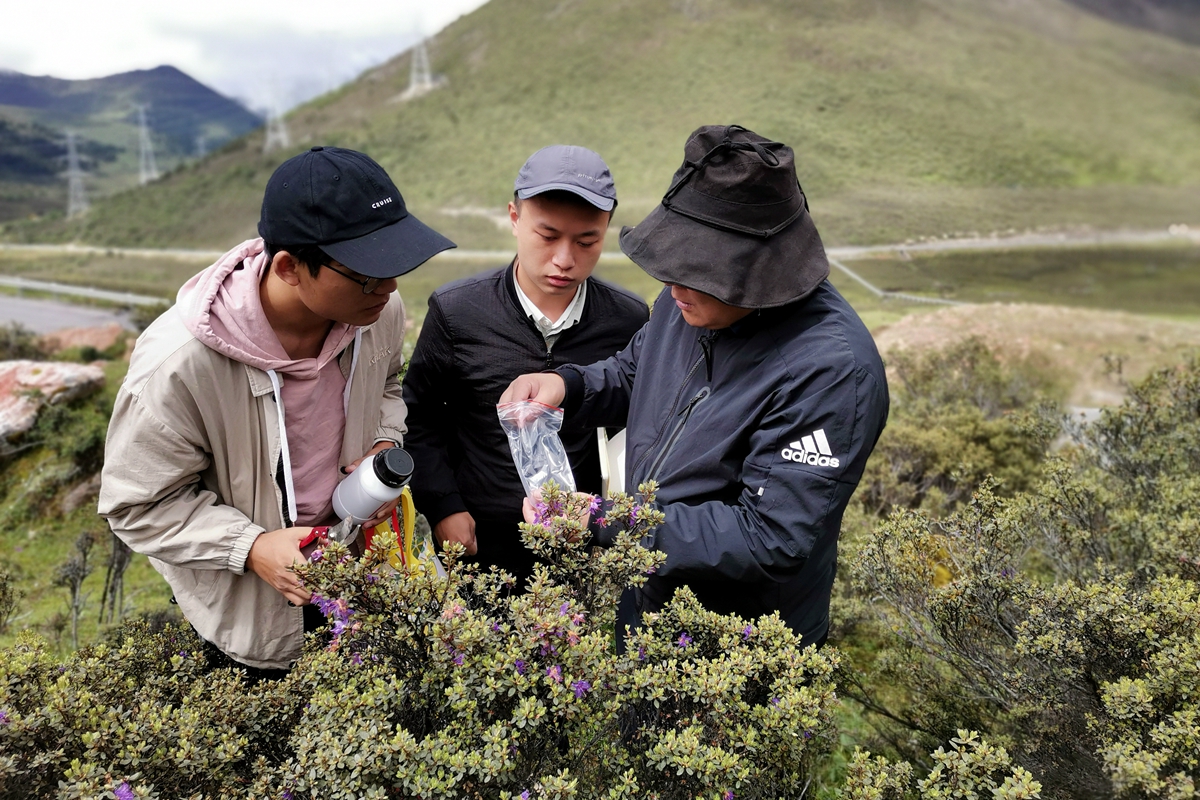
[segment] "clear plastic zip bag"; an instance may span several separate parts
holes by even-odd
[[[515,464],[527,496],[533,498],[547,480],[554,480],[560,489],[573,493],[576,488],[568,457],[559,435],[563,418],[562,409],[533,401],[521,401],[497,405],[497,411],[502,428],[507,436]]]

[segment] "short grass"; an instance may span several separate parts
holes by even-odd
[[[852,269],[881,288],[976,303],[1001,302],[1038,303],[1126,311],[1132,313],[1200,320],[1200,248],[1195,243],[1146,247],[1067,247],[1054,249],[918,254],[905,258],[890,256],[846,262]]]

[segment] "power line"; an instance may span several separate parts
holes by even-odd
[[[142,104],[136,106],[138,112],[139,128],[139,178],[141,186],[158,179],[159,174],[155,158],[152,140],[146,113],[148,105]]]
[[[67,171],[68,191],[67,218],[75,218],[85,213],[89,207],[84,185],[84,173],[81,167],[76,145],[75,135],[74,131],[66,130],[67,154]]]

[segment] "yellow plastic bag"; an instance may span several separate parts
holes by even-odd
[[[415,533],[416,511],[409,488],[406,486],[401,493],[400,501],[389,520],[376,526],[371,530],[366,543],[368,549],[375,535],[391,530],[395,532],[397,545],[389,555],[388,562],[392,568],[398,571],[405,570],[425,569],[432,566],[439,576],[445,577],[445,572],[429,535],[417,537]]]

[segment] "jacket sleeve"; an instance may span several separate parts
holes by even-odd
[[[390,360],[388,377],[385,383],[381,405],[380,422],[373,443],[377,444],[382,441],[391,441],[403,447],[407,430],[407,410],[402,390],[401,373],[404,365],[403,348],[406,315],[400,296],[395,294],[396,301],[400,303],[398,329],[395,335],[395,349]]]
[[[449,515],[466,510],[456,481],[447,433],[456,429],[449,409],[448,398],[455,387],[454,346],[445,315],[434,294],[430,299],[427,313],[403,383],[403,398],[408,410],[408,432],[406,448],[415,461],[415,471],[411,482],[414,503],[433,526]]]
[[[574,428],[622,427],[626,424],[637,366],[647,326],[642,326],[624,349],[608,359],[589,365],[567,365],[554,370],[565,379],[566,395],[563,402],[564,414],[564,425]]]
[[[762,424],[751,436],[751,449],[743,464],[741,490],[736,502],[709,501],[695,505],[664,503],[665,522],[653,533],[654,545],[668,556],[658,573],[665,577],[711,579],[720,578],[743,582],[783,579],[800,570],[820,539],[839,535],[842,515],[862,474],[865,463],[882,429],[887,412],[887,389],[866,370],[850,369],[841,374],[820,379],[802,393],[778,393]],[[825,433],[831,454],[826,462],[811,464],[790,444],[817,431]]]
[[[234,507],[220,504],[214,492],[204,489],[200,476],[211,462],[198,437],[174,429],[156,417],[129,391],[119,391],[108,431],[98,512],[107,519],[114,533],[135,551],[175,566],[199,570],[229,570],[239,574],[244,572],[246,558],[255,539],[264,529]]]

